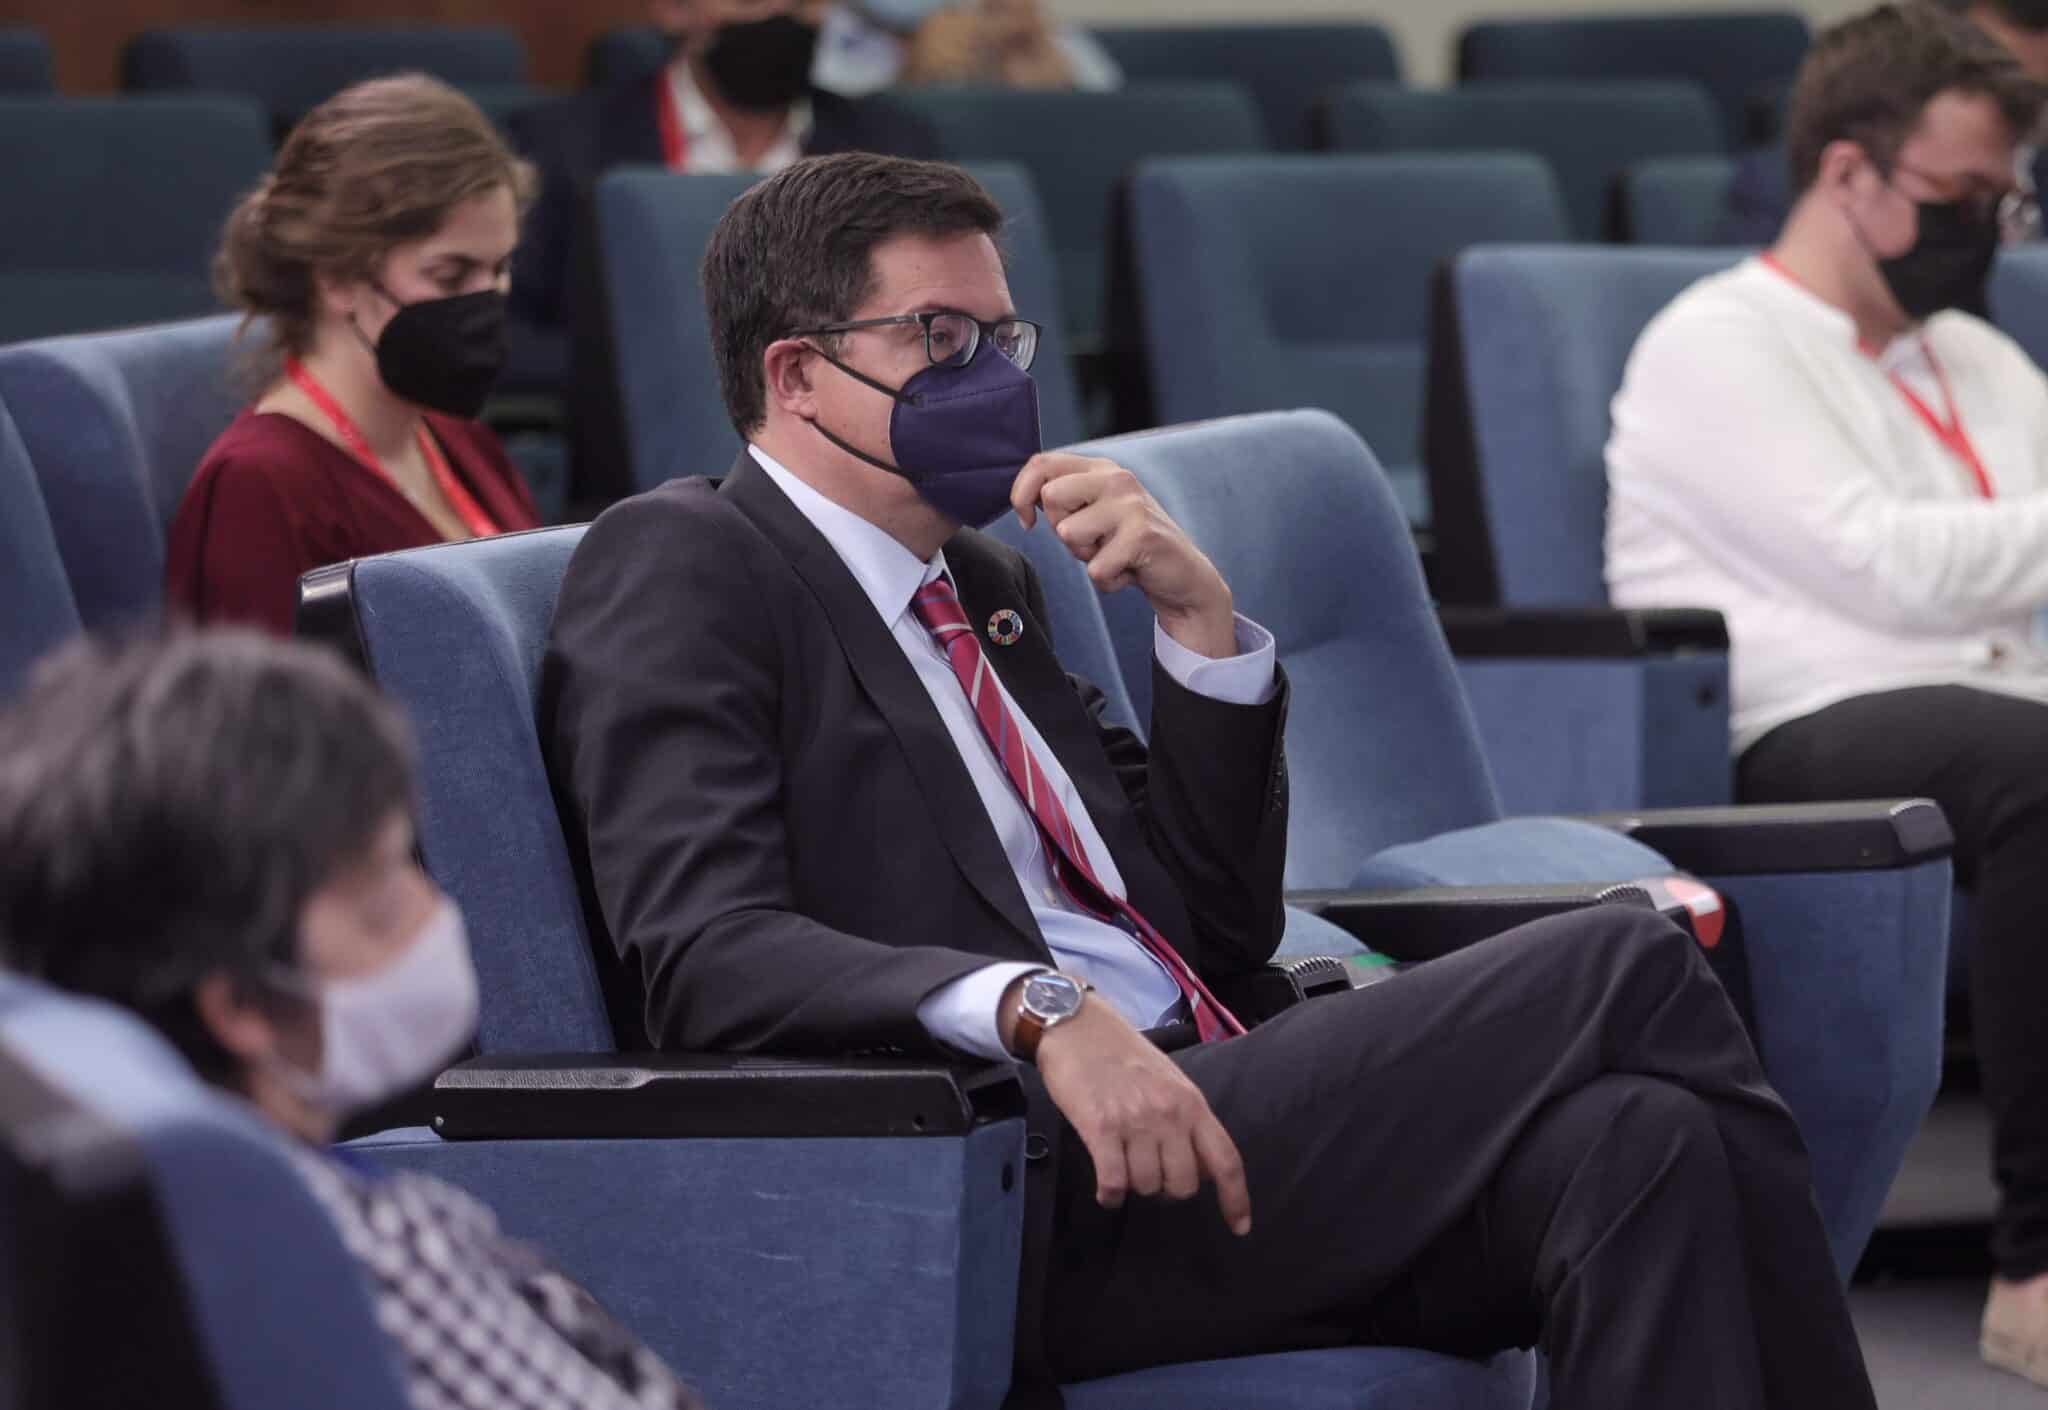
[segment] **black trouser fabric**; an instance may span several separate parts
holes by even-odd
[[[1373,987],[1304,1004],[1240,1038],[1175,1054],[1236,1141],[1247,1164],[1255,1227],[1243,1240],[1228,1233],[1208,1189],[1187,1204],[1134,1197],[1116,1214],[1097,1208],[1085,1146],[1067,1131],[1044,1324],[1051,1363],[1065,1381],[1174,1361],[1352,1344],[1407,1345],[1471,1355],[1536,1343],[1548,1353],[1557,1410],[1868,1407],[1875,1405],[1815,1204],[1804,1144],[1694,941],[1647,911],[1602,908],[1536,923]]]
[[[1740,796],[1751,803],[1929,796],[1941,805],[1957,838],[1956,875],[1973,893],[1974,938],[1969,956],[1970,997],[1977,1056],[1994,1125],[1993,1164],[2002,1199],[1992,1238],[1995,1266],[2007,1277],[2022,1280],[2048,1271],[2048,1025],[2041,1021],[2048,995],[2048,904],[2044,904],[2043,867],[2048,861],[2048,704],[1962,687],[1927,687],[1860,696],[1775,729],[1743,755],[1738,770]]]

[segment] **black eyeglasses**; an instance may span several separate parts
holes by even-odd
[[[983,323],[962,312],[917,313],[839,323],[795,331],[792,336],[824,336],[892,326],[921,325],[928,361],[937,367],[956,368],[965,366],[975,355],[982,337],[987,335],[995,349],[1020,369],[1028,371],[1034,362],[1041,331],[1040,324],[1016,317]]]
[[[1965,197],[1978,219],[1987,223],[1996,222],[2002,242],[2008,244],[2024,243],[2038,237],[2042,228],[2042,210],[2040,200],[2032,185],[2031,172],[2016,163],[2015,185],[2006,191]],[[1889,185],[1893,171],[1903,171],[1935,189],[1945,189],[1953,179],[1937,176],[1895,159],[1888,166],[1880,165],[1878,169]]]

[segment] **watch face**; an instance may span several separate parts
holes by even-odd
[[[1023,1005],[1031,1013],[1045,1021],[1055,1021],[1070,1017],[1080,1009],[1085,991],[1071,978],[1057,973],[1045,973],[1027,977],[1022,994]]]

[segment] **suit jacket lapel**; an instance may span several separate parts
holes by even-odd
[[[1140,887],[1155,864],[1136,814],[1105,753],[1095,720],[1089,715],[1052,646],[1049,630],[1032,616],[1019,581],[986,546],[981,536],[962,532],[946,544],[946,559],[970,622],[981,632],[982,649],[1011,697],[1044,738],[1074,786],[1123,877],[1133,902],[1149,916]],[[994,643],[984,630],[991,617],[1005,609],[1016,611],[1025,624],[1024,635],[1010,647]]]
[[[955,862],[964,877],[1029,945],[1032,952],[1050,962],[1050,957],[998,837],[944,723],[897,642],[837,553],[744,450],[721,488],[780,549],[815,596],[857,678],[894,733]]]

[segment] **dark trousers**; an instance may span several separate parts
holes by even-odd
[[[1645,911],[1605,908],[1539,922],[1367,989],[1302,1005],[1244,1037],[1177,1053],[1246,1159],[1255,1227],[1243,1240],[1227,1232],[1209,1190],[1187,1204],[1135,1198],[1114,1215],[1096,1208],[1085,1148],[1067,1131],[1044,1330],[1054,1368],[1068,1381],[1164,1362],[1351,1344],[1408,1345],[1467,1355],[1537,1343],[1548,1353],[1557,1410],[1872,1407],[1874,1403],[1814,1201],[1804,1146],[1724,995],[1689,937]]]
[[[1994,1124],[1994,1172],[2003,1196],[1992,1239],[1999,1272],[2017,1280],[2048,1272],[2048,1028],[2040,1018],[2048,997],[2048,902],[2042,882],[2048,859],[2048,705],[1961,687],[1930,687],[1882,693],[1852,699],[1776,729],[1746,752],[1739,765],[1740,796],[1751,803],[1928,796],[1942,805],[1957,839],[1956,874],[1973,892],[1974,939],[1969,958],[1971,1004],[1977,1055]]]

